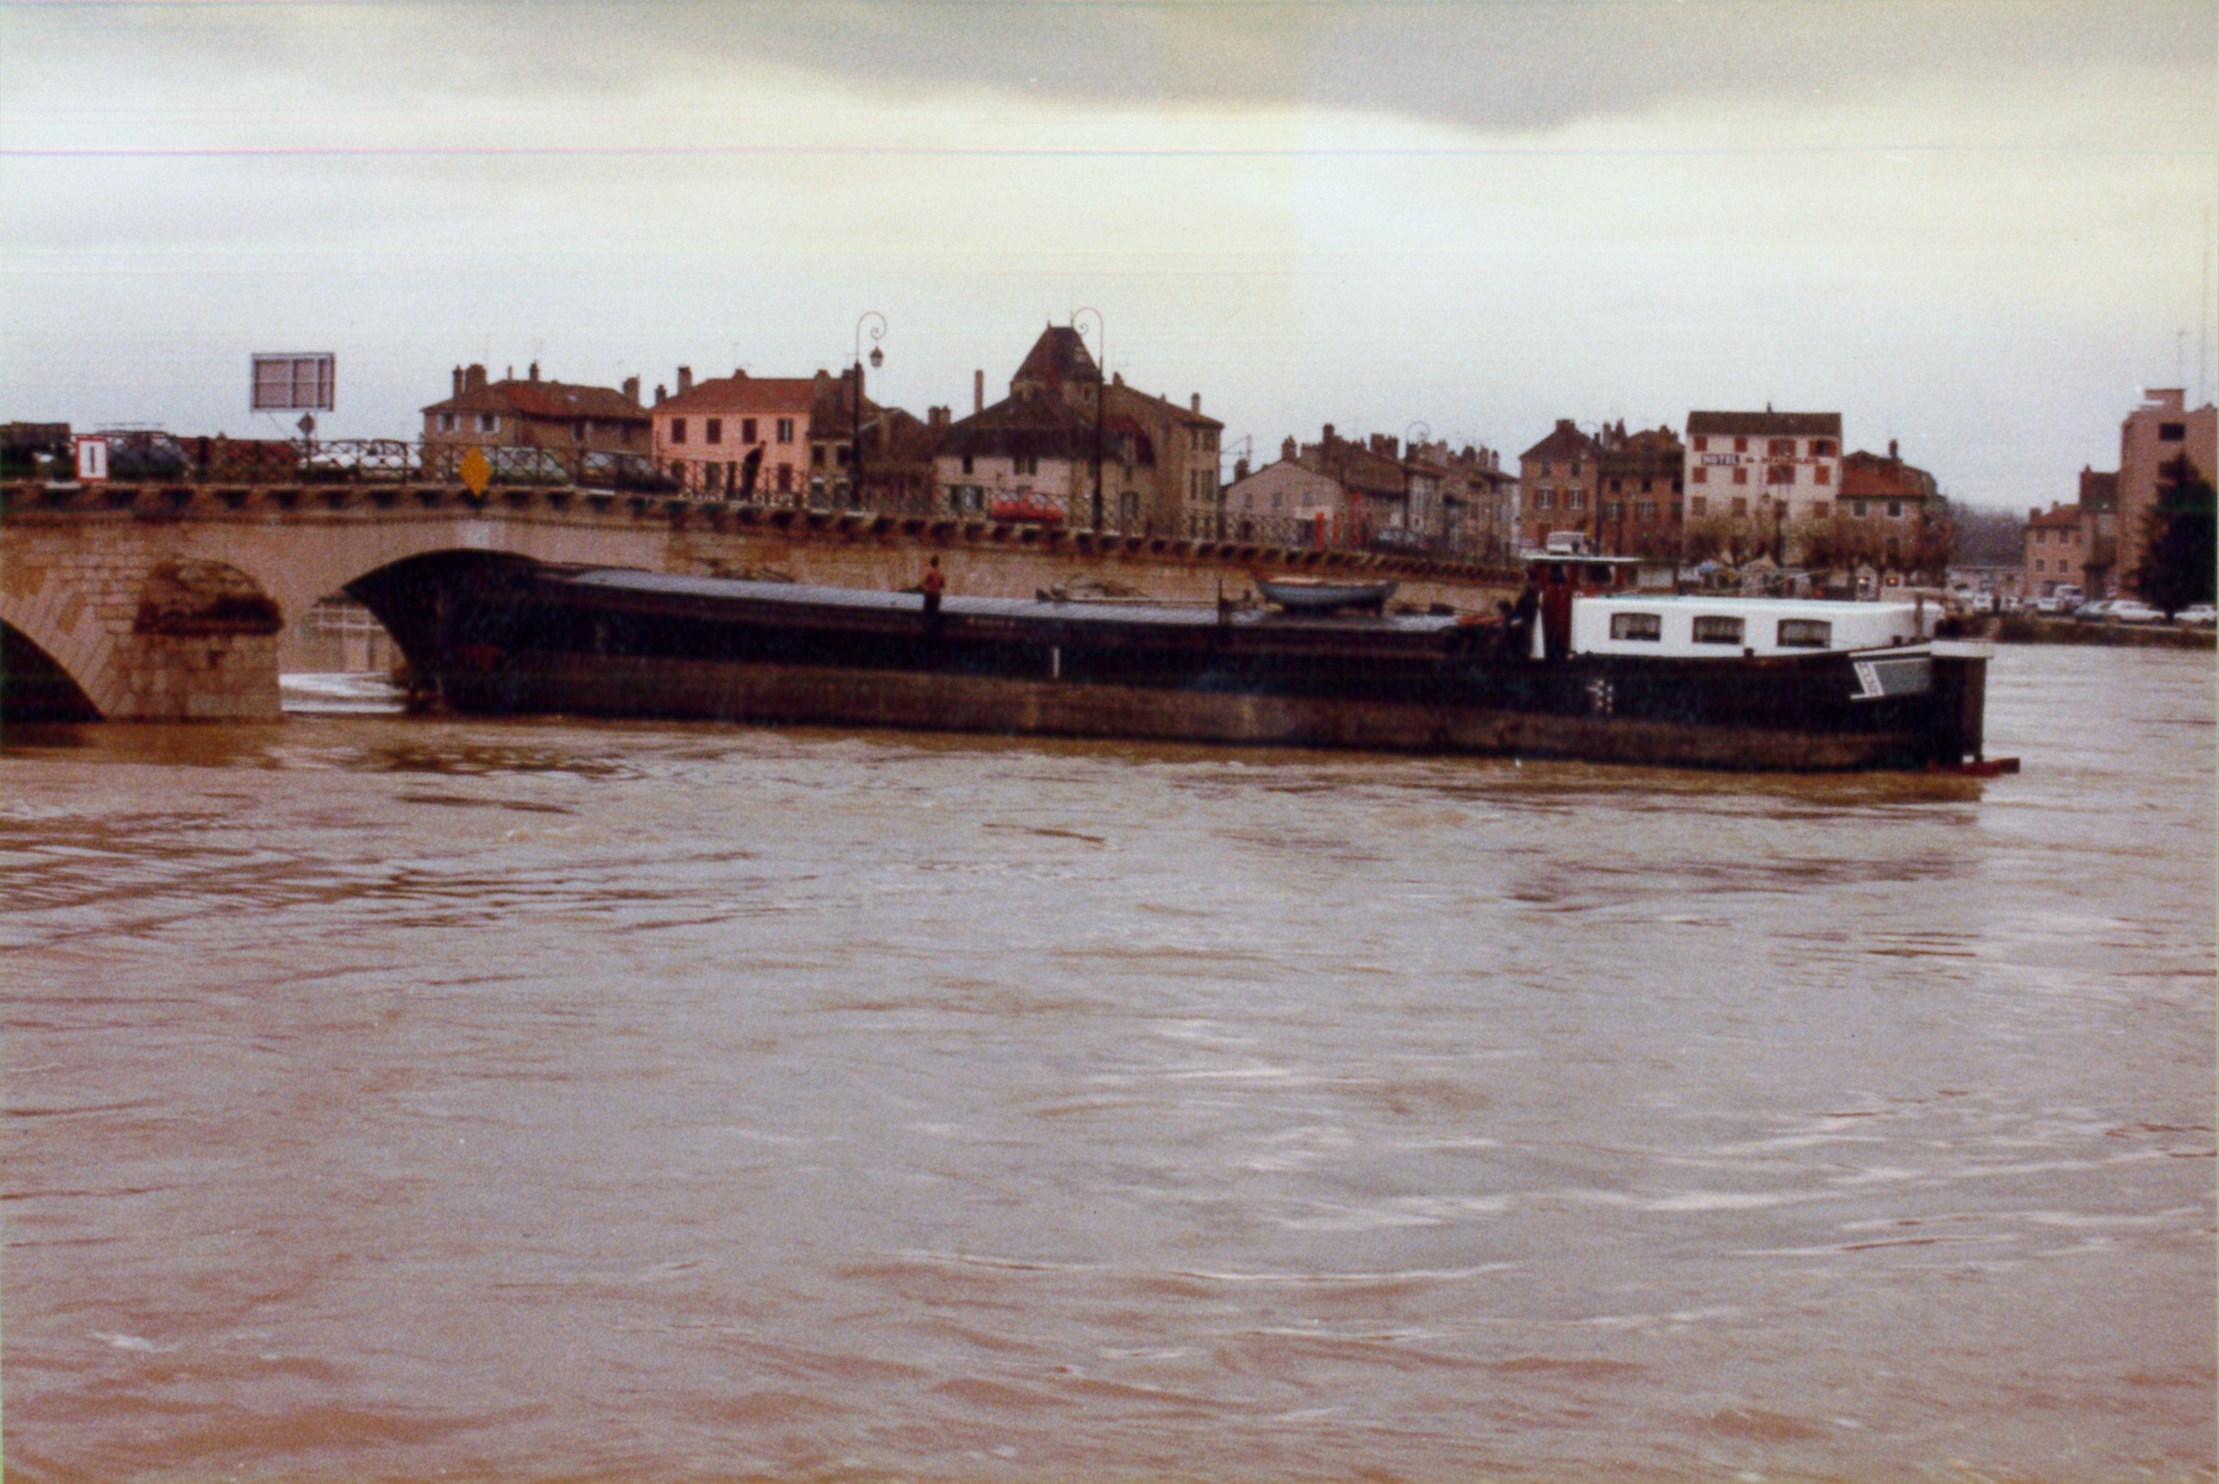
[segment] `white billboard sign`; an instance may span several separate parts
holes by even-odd
[[[100,482],[108,479],[108,446],[106,438],[95,436],[79,436],[73,439],[77,479],[81,482]]]
[[[331,353],[290,353],[286,354],[257,354],[252,357],[252,409],[256,411],[332,410],[334,405],[335,355]]]

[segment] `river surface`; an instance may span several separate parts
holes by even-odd
[[[2018,647],[1992,673],[1989,748],[2026,762],[1999,780],[1745,778],[1591,767],[690,726],[298,714],[275,726],[17,732],[0,761],[0,872],[4,872],[4,1430],[14,1480],[815,1479],[2210,1479],[2214,1473],[2214,685],[2208,654]]]

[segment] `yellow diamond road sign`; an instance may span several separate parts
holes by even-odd
[[[482,496],[490,478],[491,468],[482,449],[473,445],[460,461],[458,472],[461,481],[473,497]]]

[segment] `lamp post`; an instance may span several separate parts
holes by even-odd
[[[1091,307],[1082,307],[1072,313],[1072,326],[1077,329],[1077,322],[1081,315],[1092,315],[1095,321],[1097,376],[1092,466],[1091,529],[1098,534],[1104,527],[1104,502],[1102,485],[1103,437],[1107,384],[1106,353],[1106,328],[1100,311]]]
[[[871,368],[876,369],[883,365],[883,352],[876,344],[888,330],[886,318],[877,311],[866,311],[858,319],[855,329],[851,415],[851,461],[850,508],[860,508],[863,497],[864,447],[860,429],[860,419],[864,380],[862,340],[866,324],[870,324],[870,334],[873,344],[869,357]]]

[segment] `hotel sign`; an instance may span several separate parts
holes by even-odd
[[[256,411],[332,410],[334,406],[335,355],[331,353],[285,353],[252,355],[251,408]]]

